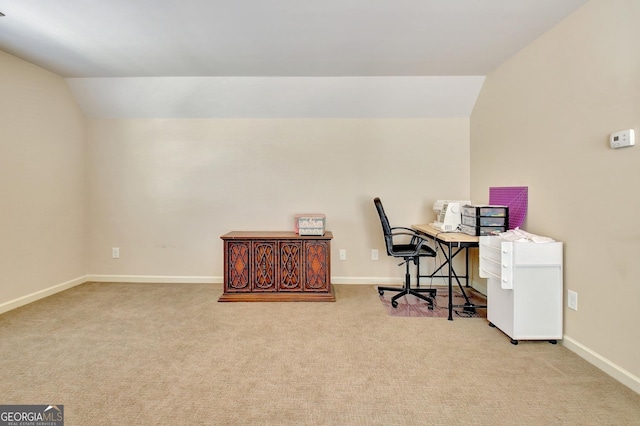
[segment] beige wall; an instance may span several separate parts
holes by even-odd
[[[568,342],[579,348],[583,346],[588,356],[601,356],[636,376],[640,376],[638,357],[640,352],[638,302],[640,298],[640,230],[638,226],[640,167],[640,146],[614,150],[608,146],[608,136],[613,131],[634,128],[637,135],[640,129],[640,3],[636,0],[593,0],[578,11],[488,75],[471,118],[471,194],[473,199],[487,201],[487,188],[491,186],[512,185],[529,185],[529,211],[525,226],[528,231],[550,236],[565,243],[565,300],[567,288],[578,293],[578,311],[565,309],[565,332]]]
[[[333,232],[332,273],[335,282],[374,282],[378,280],[400,282],[403,274],[396,262],[385,256],[381,231],[372,200],[376,196],[381,197],[391,220],[398,226],[434,220],[432,206],[436,198],[469,197],[469,119],[200,119],[88,120],[88,152],[90,227],[90,272],[97,276],[104,275],[184,277],[222,280],[222,234],[234,230],[293,230],[293,214],[320,212],[327,215],[327,228]],[[380,261],[370,261],[371,248],[380,249]],[[111,259],[111,247],[120,247],[120,259]],[[347,261],[338,261],[338,249],[347,249]]]
[[[0,312],[16,306],[16,300],[67,283],[86,275],[85,164],[85,126],[84,117],[62,78],[40,68],[0,51],[0,193],[2,197],[0,218]]]

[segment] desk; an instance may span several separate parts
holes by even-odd
[[[422,235],[433,240],[443,252],[446,259],[440,266],[429,275],[423,277],[441,277],[448,278],[448,320],[453,320],[452,314],[454,307],[462,307],[466,309],[486,308],[486,306],[472,305],[460,281],[461,278],[465,280],[465,286],[469,287],[469,259],[468,248],[479,247],[479,237],[455,232],[446,232],[439,230],[428,224],[414,225],[410,227]],[[465,275],[457,275],[453,267],[453,259],[464,250],[465,254]],[[453,282],[454,278],[459,286],[466,301],[465,305],[453,305]],[[448,265],[448,274],[444,275],[436,275],[447,265]]]

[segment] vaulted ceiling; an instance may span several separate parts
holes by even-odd
[[[7,16],[0,17],[0,49],[74,81],[89,79],[104,89],[103,83],[115,78],[184,77],[234,78],[243,77],[419,77],[484,76],[586,2],[582,0],[182,0],[0,0],[0,11]],[[216,79],[214,85],[225,85],[225,80]]]

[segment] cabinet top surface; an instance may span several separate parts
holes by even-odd
[[[334,235],[329,231],[325,231],[324,235],[321,236],[317,235],[308,235],[301,236],[294,232],[284,231],[233,231],[219,237],[224,240],[229,239],[262,239],[260,240],[269,239],[303,239],[301,240],[310,239],[332,239]]]

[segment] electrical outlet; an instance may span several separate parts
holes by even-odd
[[[120,256],[119,248],[117,247],[113,247],[112,250],[112,258],[114,259],[118,259]]]
[[[371,252],[371,260],[373,260],[375,261],[379,259],[379,254],[378,249],[372,249]]]
[[[568,289],[567,298],[567,304],[568,308],[569,308],[576,311],[578,310],[578,297],[577,292],[569,290]]]
[[[346,250],[344,249],[340,249],[339,252],[339,259],[343,261],[347,259]]]

